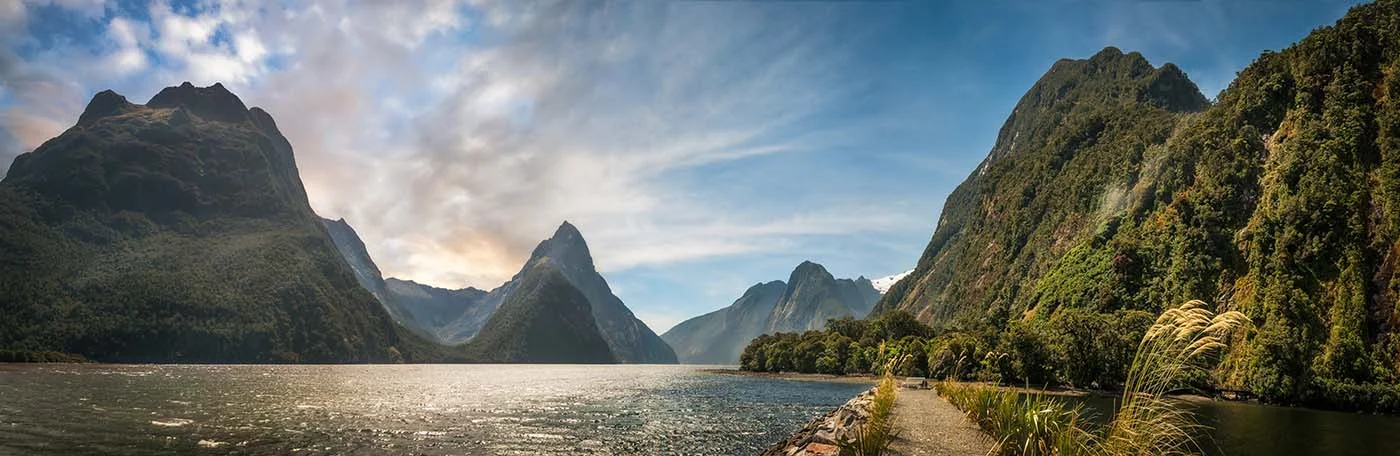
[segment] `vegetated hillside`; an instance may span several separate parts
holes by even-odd
[[[546,260],[529,264],[518,278],[517,286],[474,338],[468,343],[467,348],[478,359],[491,362],[526,363],[612,363],[617,361],[598,329],[590,302],[566,277]]]
[[[799,331],[824,328],[829,319],[865,316],[880,296],[867,279],[836,279],[819,264],[803,261],[790,275],[788,282],[776,281],[754,285],[730,306],[680,323],[660,337],[675,349],[681,362],[701,364],[735,364],[746,345],[759,335],[781,331]]]
[[[1400,1],[1383,1],[1354,8],[1334,26],[1321,28],[1282,52],[1263,52],[1207,109],[1189,81],[1174,67],[1151,68],[1139,56],[1108,49],[1086,61],[1058,61],[1018,104],[985,162],[949,197],[937,228],[914,273],[894,286],[876,310],[906,309],[939,327],[1024,329],[1066,308],[1159,310],[1197,297],[1251,316],[1255,327],[1235,343],[1214,379],[1216,384],[1250,389],[1269,401],[1359,407],[1373,406],[1381,395],[1395,399],[1400,356],[1397,266],[1400,262],[1400,58]]]
[[[501,303],[505,294],[504,288],[488,292],[469,287],[460,289],[446,289],[389,277],[386,281],[387,299],[400,307],[413,318],[416,324],[433,334],[433,338],[443,344],[459,344],[475,336]]]
[[[103,361],[208,362],[359,362],[395,360],[415,355],[405,345],[419,346],[399,334],[388,314],[358,283],[307,202],[290,145],[265,111],[247,108],[220,85],[200,89],[188,84],[163,90],[143,107],[109,90],[96,94],[75,126],[14,161],[0,186],[0,309],[0,349],[72,352]]]

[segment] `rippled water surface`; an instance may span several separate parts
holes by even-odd
[[[1198,423],[1206,427],[1194,437],[1205,456],[1264,456],[1287,455],[1330,456],[1400,456],[1400,417],[1281,407],[1239,402],[1219,401],[1191,401],[1183,405],[1197,416]],[[1111,398],[1085,397],[1068,400],[1085,404],[1098,424],[1106,421],[1118,404]]]
[[[0,453],[33,454],[402,454],[754,454],[867,387],[853,384],[782,381],[706,373],[688,366],[552,366],[490,365],[278,366],[0,365]]]

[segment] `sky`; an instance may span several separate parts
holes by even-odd
[[[223,83],[248,105],[264,107],[290,141],[313,208],[323,217],[344,218],[357,230],[383,274],[448,288],[494,288],[515,274],[535,246],[567,219],[584,233],[598,267],[619,297],[658,334],[687,318],[728,305],[750,285],[785,278],[804,259],[823,264],[837,277],[881,277],[912,269],[928,240],[948,193],[984,158],[1016,100],[1059,58],[1087,58],[1107,45],[1140,52],[1154,64],[1176,63],[1212,98],[1263,50],[1279,50],[1343,16],[1351,1],[983,2],[709,2],[229,0],[218,1],[0,0],[0,169],[75,123],[91,94],[110,88],[141,104],[167,85]]]

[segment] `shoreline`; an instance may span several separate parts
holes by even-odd
[[[696,371],[715,374],[782,380],[818,382],[858,384],[865,384],[874,385],[880,381],[878,377],[871,375],[854,376],[846,375],[816,374],[789,372],[761,372],[745,371],[737,369],[719,368],[701,368]]]

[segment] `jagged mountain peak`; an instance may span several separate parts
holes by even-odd
[[[85,108],[78,121],[78,125],[85,125],[103,117],[121,114],[134,107],[125,97],[112,90],[108,89],[95,94]]]
[[[1171,113],[1198,112],[1211,104],[1185,73],[1177,66],[1169,63],[1154,68],[1139,52],[1124,53],[1115,47],[1107,47],[1087,59],[1063,59],[1056,61],[1044,75],[1023,95],[1002,127],[993,148],[984,162],[970,179],[977,179],[988,165],[1005,158],[1018,156],[1040,147],[1032,141],[1043,141],[1061,128],[1068,119],[1086,116],[1109,109],[1156,108]]]
[[[835,278],[820,264],[809,261],[803,261],[794,269],[790,275],[788,283],[796,284],[800,282],[812,280],[831,280]]]
[[[591,271],[595,269],[592,257],[586,242],[580,231],[571,223],[564,221],[556,230],[552,237],[541,242],[532,253],[529,263],[546,261],[564,269],[579,269]]]
[[[228,90],[219,82],[207,87],[196,87],[189,82],[185,82],[179,86],[167,87],[148,100],[146,106],[154,108],[183,108],[189,113],[208,121],[237,122],[249,120],[249,110],[239,97]]]

